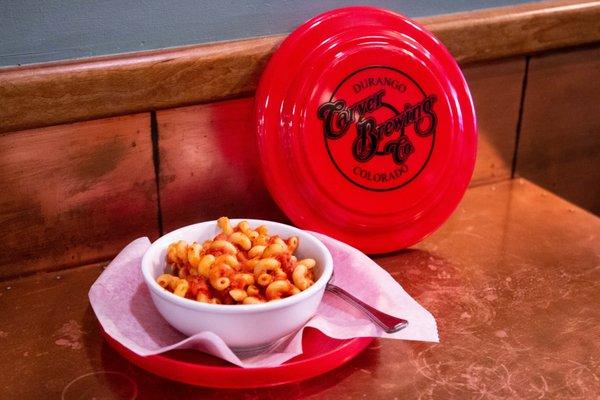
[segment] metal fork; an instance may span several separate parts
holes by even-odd
[[[231,350],[241,359],[243,359],[255,356],[265,352],[270,351],[283,344],[291,338],[296,332],[292,332],[284,337],[273,342],[267,343],[263,345],[253,346],[255,347],[231,348]]]
[[[326,291],[332,293],[364,313],[370,320],[382,328],[387,333],[394,333],[399,331],[408,326],[408,321],[404,319],[398,318],[382,312],[361,301],[343,289],[331,283],[327,283],[326,287]]]
[[[365,314],[372,321],[383,329],[387,333],[394,333],[399,331],[408,326],[408,321],[404,319],[398,318],[382,312],[370,306],[352,295],[343,289],[333,284],[328,282],[326,286],[327,291],[337,296]],[[245,358],[260,354],[260,353],[271,350],[280,345],[292,336],[293,333],[274,342],[249,348],[232,348],[238,357]],[[333,279],[333,275],[330,280]]]

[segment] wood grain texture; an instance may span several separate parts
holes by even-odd
[[[255,129],[253,98],[235,100],[157,112],[159,139],[160,167],[160,196],[164,230],[169,231],[183,225],[217,218],[221,216],[283,220],[283,216],[270,197],[261,177]]]
[[[161,111],[157,113],[159,137],[161,206],[164,226],[167,231],[189,223],[216,218],[222,215],[249,217],[282,218],[280,212],[271,200],[263,184],[260,167],[257,157],[253,99],[248,98]],[[515,136],[524,66],[524,59],[514,59],[486,65],[474,66],[464,69],[477,106],[479,130],[479,154],[473,184],[478,184],[510,178]]]
[[[595,0],[585,1],[557,0],[532,2],[516,6],[485,9],[470,13],[450,14],[419,20],[443,42],[458,61],[464,63],[532,53],[547,50],[596,42],[600,40],[600,1]]]
[[[75,61],[0,70],[0,132],[13,131],[68,122],[209,102],[252,94],[269,57],[284,37],[275,36],[262,38]],[[522,5],[424,18],[418,20],[439,37],[460,62],[466,63],[600,41],[600,1],[553,0]]]
[[[0,70],[0,98],[3,104],[0,108],[0,132],[110,116],[120,114],[128,114],[152,109],[204,102],[251,93],[265,64],[267,59],[282,38],[273,37],[199,46],[179,49],[138,53],[70,62]]]
[[[523,118],[517,165],[517,173],[568,199],[578,205],[600,215],[600,46],[531,57],[523,113]]]
[[[517,58],[470,66],[462,69],[466,78],[475,103],[478,129],[478,150],[476,166],[471,185],[477,185],[510,178],[512,173],[512,165],[516,136],[516,132],[525,66],[525,58]]]
[[[65,125],[0,135],[0,228],[0,279],[41,270],[79,265],[112,256],[131,240],[142,235],[157,236],[156,184],[153,169],[149,114],[130,116]]]
[[[4,282],[0,286],[0,342],[4,353],[0,360],[0,389],[15,399],[59,399],[66,388],[66,399],[130,399],[134,397],[146,400],[205,399],[209,400],[266,399],[469,399],[596,399],[600,389],[600,345],[599,270],[600,242],[588,239],[600,231],[600,219],[529,183],[518,180],[470,189],[454,215],[440,230],[413,249],[377,258],[377,262],[412,296],[436,317],[441,340],[439,344],[394,340],[378,340],[355,359],[328,374],[303,382],[267,389],[239,390],[212,390],[171,382],[148,373],[130,364],[104,342],[87,295],[90,286],[103,269],[97,265]]]

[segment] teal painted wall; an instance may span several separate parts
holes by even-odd
[[[309,18],[324,11],[350,5],[374,5],[397,11],[411,17],[425,16],[522,3],[527,1],[511,0],[448,0],[444,1],[372,0],[352,1],[344,0],[296,1],[286,0],[220,1],[165,0],[0,0],[0,66],[8,66],[163,48],[276,34],[287,33]]]

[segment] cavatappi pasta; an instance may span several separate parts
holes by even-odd
[[[266,226],[250,227],[246,220],[232,227],[227,217],[220,217],[217,223],[222,232],[213,238],[202,243],[179,241],[169,245],[166,256],[168,267],[166,273],[158,277],[157,281],[160,286],[178,296],[212,304],[255,304],[275,300],[293,295],[306,289],[314,283],[314,268],[316,263],[314,259],[308,258],[299,260],[293,255],[299,244],[299,237],[293,236],[285,240],[277,235],[269,235]]]

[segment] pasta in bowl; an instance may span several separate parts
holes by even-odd
[[[189,336],[204,331],[216,332],[231,348],[240,349],[265,345],[299,329],[315,314],[333,270],[331,255],[325,246],[313,235],[288,225],[262,220],[229,220],[223,217],[218,220],[186,226],[165,235],[152,244],[142,259],[142,273],[157,310],[174,328]]]
[[[180,296],[211,304],[257,304],[276,300],[296,294],[310,287],[314,282],[314,268],[317,262],[311,258],[298,259],[294,254],[299,244],[299,238],[294,236],[284,239],[278,235],[270,235],[266,225],[261,225],[253,229],[246,220],[241,221],[234,228],[227,217],[221,217],[216,223],[222,231],[214,237],[201,243],[195,242],[190,244],[183,240],[171,243],[167,249],[166,259],[169,271],[155,279],[160,286]]]

